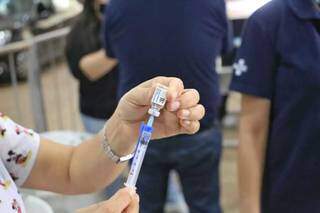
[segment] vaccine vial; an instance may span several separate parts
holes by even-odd
[[[159,117],[160,115],[160,111],[163,107],[164,108],[167,98],[167,93],[168,89],[167,87],[160,84],[156,86],[156,88],[152,98],[151,101],[151,107],[148,112],[151,115],[155,117]]]

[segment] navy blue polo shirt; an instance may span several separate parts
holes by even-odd
[[[157,76],[163,76],[178,77],[183,80],[186,88],[195,88],[200,92],[201,98],[201,103],[206,107],[207,111],[206,117],[202,123],[202,127],[212,125],[215,119],[219,102],[219,86],[217,73],[215,71],[215,59],[221,52],[228,47],[228,25],[225,8],[224,0],[177,0],[147,0],[112,0],[106,10],[105,18],[106,18],[104,34],[105,46],[107,53],[110,57],[115,57],[119,60],[120,66],[119,87],[119,97],[132,88],[142,82]]]
[[[266,159],[262,193],[262,212],[280,213],[289,212],[310,213],[320,212],[320,64],[320,42],[319,25],[320,13],[311,0],[274,0],[260,9],[248,20],[243,36],[243,43],[238,53],[231,89],[243,93],[271,100],[271,121],[267,147]]]

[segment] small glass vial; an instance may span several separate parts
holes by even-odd
[[[151,115],[155,117],[159,117],[160,115],[160,111],[163,107],[164,108],[167,98],[167,93],[168,89],[167,87],[160,84],[156,86],[156,88],[152,98],[151,101],[151,107],[148,112]]]

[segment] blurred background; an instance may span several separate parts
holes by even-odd
[[[72,144],[76,144],[86,137],[80,116],[78,104],[78,81],[73,78],[66,63],[65,54],[66,37],[70,31],[70,27],[82,9],[82,4],[75,0],[0,0],[0,111],[8,115],[17,122],[25,126],[32,128],[41,133],[46,134],[58,141],[67,140]],[[224,137],[224,148],[221,169],[221,185],[222,205],[225,213],[236,213],[238,205],[236,174],[236,156],[237,142],[236,135],[238,115],[240,108],[240,98],[235,94],[229,94],[228,88],[231,76],[234,55],[236,50],[241,45],[241,32],[247,18],[258,8],[267,2],[267,0],[227,0],[227,13],[233,29],[233,39],[234,49],[230,54],[217,58],[217,70],[220,76],[221,90],[225,102],[221,107],[221,115]],[[25,191],[26,196],[35,196],[46,202],[56,212],[72,212],[71,207],[76,205],[73,201],[73,197],[65,197],[58,195],[41,192]],[[89,197],[83,197],[76,201],[82,205],[88,201]],[[173,211],[168,207],[167,212],[184,212],[177,210]],[[29,199],[33,206],[37,202]]]

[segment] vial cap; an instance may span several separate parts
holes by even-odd
[[[158,117],[160,116],[160,112],[157,110],[153,108],[150,108],[148,111],[149,114],[153,116]]]

